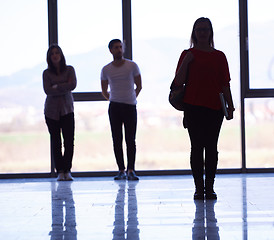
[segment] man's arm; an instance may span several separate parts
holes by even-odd
[[[108,90],[108,80],[101,80],[101,84],[102,94],[108,101],[109,99],[109,94],[107,90]]]
[[[134,82],[136,86],[135,93],[136,91],[136,98],[138,96],[142,88],[142,84],[141,75],[140,74],[134,77]]]

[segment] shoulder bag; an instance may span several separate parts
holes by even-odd
[[[170,87],[169,100],[170,104],[177,110],[182,111],[184,111],[184,104],[183,100],[185,93],[185,88],[186,88],[185,84],[184,84],[180,86],[176,86],[173,79]]]

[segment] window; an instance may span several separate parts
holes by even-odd
[[[75,147],[72,170],[77,172],[84,171],[82,172],[93,171],[116,171],[117,169],[116,163],[114,155],[112,148],[112,140],[108,117],[108,102],[75,102],[74,106],[75,108],[75,120],[76,124],[75,139]]]
[[[43,107],[45,96],[42,85],[42,72],[46,67],[46,53],[48,46],[48,33],[47,2],[40,0],[30,0],[24,1],[16,0],[1,2],[0,15],[1,29],[0,50],[1,51],[0,60],[1,67],[0,72],[0,81],[1,85],[0,94],[0,173],[37,172],[49,172],[50,168],[50,162],[49,139],[44,121]]]
[[[249,42],[249,57],[250,79],[250,88],[274,88],[274,55],[272,50],[271,52],[271,47],[268,43],[274,43],[274,35],[273,31],[274,23],[274,17],[272,11],[274,5],[273,1],[269,0],[256,1],[254,0],[248,0],[248,20]]]
[[[273,147],[274,141],[272,136],[274,135],[273,121],[274,115],[274,100],[270,98],[265,98],[261,99],[245,99],[245,108],[246,136],[246,164],[248,168],[274,168],[274,163],[273,159],[274,157],[274,152]]]
[[[112,57],[108,49],[108,44],[111,39],[117,38],[122,39],[122,8],[121,1],[115,0],[105,0],[99,1],[81,0],[77,1],[71,0],[58,0],[58,32],[59,44],[65,55],[67,64],[73,65],[76,71],[76,75],[78,80],[77,86],[74,92],[88,92],[101,91],[100,80],[100,73],[103,66],[112,61]]]
[[[73,1],[58,0],[58,13],[59,45],[61,46],[66,57],[67,64],[71,65],[75,68],[77,79],[77,86],[74,92],[94,92],[101,91],[100,73],[103,66],[112,61],[112,56],[109,51],[108,44],[111,39],[117,38],[122,39],[122,6],[121,1],[115,0],[92,1],[88,0]],[[72,171],[113,171],[117,169],[112,148],[112,141],[108,118],[108,102],[75,102],[75,119],[76,123],[75,140],[75,151]]]
[[[182,113],[178,112],[171,107],[168,102],[169,87],[173,78],[179,57],[183,50],[189,48],[189,42],[192,29],[195,20],[202,16],[210,18],[213,23],[215,46],[226,54],[230,68],[232,92],[236,108],[235,119],[224,123],[221,132],[219,148],[220,155],[219,168],[241,168],[241,163],[239,103],[239,85],[240,81],[239,68],[238,9],[238,1],[219,1],[215,0],[203,1],[187,1],[173,0],[169,2],[153,0],[132,0],[133,58],[140,68],[143,81],[143,89],[138,99],[139,121],[137,137],[139,146],[142,141],[147,143],[138,147],[138,169],[188,169],[190,145],[187,131],[182,126]]]

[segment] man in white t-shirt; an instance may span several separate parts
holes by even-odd
[[[114,152],[119,171],[118,175],[113,179],[118,180],[128,179],[129,180],[138,180],[135,171],[136,145],[135,143],[137,124],[137,113],[136,106],[137,102],[136,99],[142,88],[142,84],[140,71],[136,63],[123,57],[123,43],[118,39],[114,39],[110,41],[108,46],[110,51],[113,56],[113,61],[102,68],[101,75],[101,83],[102,93],[105,98],[110,101],[108,113],[109,113],[109,117],[112,134]],[[127,149],[127,175],[125,169],[122,143],[123,139],[122,129],[123,125],[125,132],[125,138]],[[110,92],[108,92],[108,86],[110,86]]]

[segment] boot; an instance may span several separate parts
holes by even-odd
[[[195,187],[194,200],[204,200],[204,180],[202,179],[194,179]]]
[[[211,199],[215,200],[217,199],[217,195],[214,191],[213,184],[214,186],[214,179],[206,179],[205,184],[205,193],[206,199]]]

